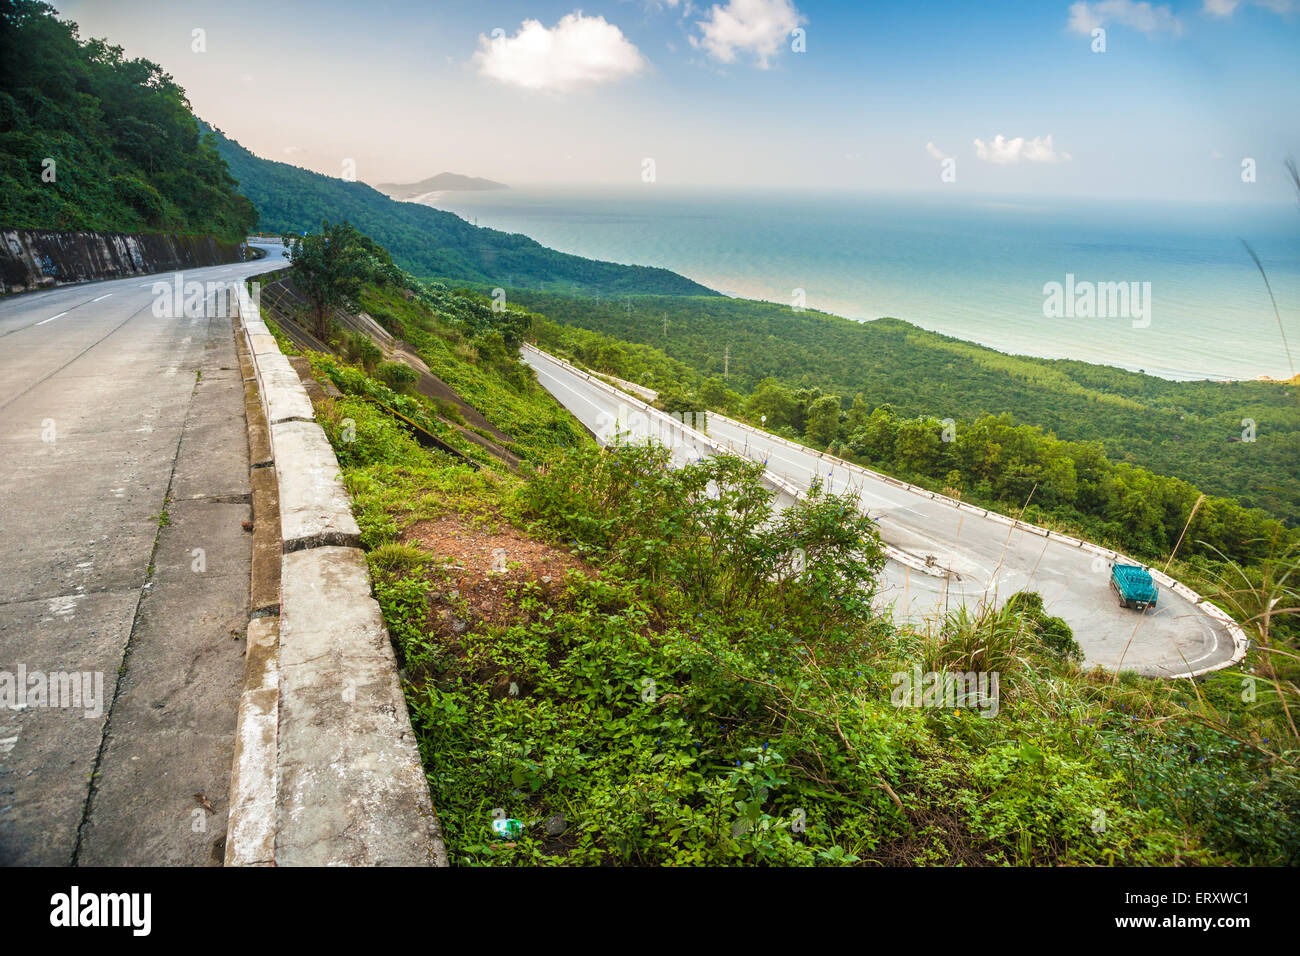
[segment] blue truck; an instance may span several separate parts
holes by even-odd
[[[1117,593],[1120,607],[1136,609],[1142,611],[1157,606],[1158,590],[1150,574],[1146,569],[1139,566],[1116,561],[1111,564],[1110,587]]]

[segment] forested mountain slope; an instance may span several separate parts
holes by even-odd
[[[30,0],[6,0],[0,4],[0,227],[206,234],[228,239],[241,238],[257,221],[256,211],[240,193],[212,143],[203,139],[184,92],[161,67],[145,59],[125,59],[122,48],[98,40],[80,41],[75,23],[57,20],[52,6]]]
[[[385,247],[399,265],[416,276],[508,287],[519,285],[560,285],[570,291],[612,294],[651,293],[674,295],[717,295],[705,287],[666,269],[615,264],[556,252],[523,235],[476,227],[455,215],[423,205],[392,200],[366,184],[330,177],[294,166],[261,158],[217,131],[217,144],[244,192],[258,208],[262,231],[295,233],[320,230],[322,221],[347,221]]]

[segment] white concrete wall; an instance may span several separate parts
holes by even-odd
[[[256,304],[246,293],[240,297],[241,333],[247,341],[269,428],[279,499],[282,554],[279,620],[255,619],[249,629],[250,664],[240,709],[226,862],[237,865],[446,865],[446,855],[381,610],[373,598],[365,555],[357,546],[359,533],[335,456],[303,386],[258,315]]]

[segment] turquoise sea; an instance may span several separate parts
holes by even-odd
[[[726,294],[790,303],[802,288],[807,306],[862,320],[892,316],[935,331],[1014,353],[1108,364],[1172,378],[1285,378],[1293,374],[1281,334],[1300,368],[1300,205],[1250,202],[1182,203],[919,194],[803,192],[764,193],[675,188],[656,183],[634,188],[529,187],[489,192],[441,193],[429,202],[481,225],[525,234],[554,249],[594,258],[667,267]],[[1147,316],[1046,316],[1044,285],[1065,282],[1151,284]],[[1249,241],[1265,265],[1282,317],[1282,332],[1259,273],[1240,240]]]

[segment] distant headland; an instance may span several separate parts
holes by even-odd
[[[510,188],[504,184],[487,179],[447,172],[443,172],[415,183],[406,184],[384,183],[376,184],[374,188],[395,200],[406,200],[415,199],[433,192],[450,191],[481,191],[505,189]]]

